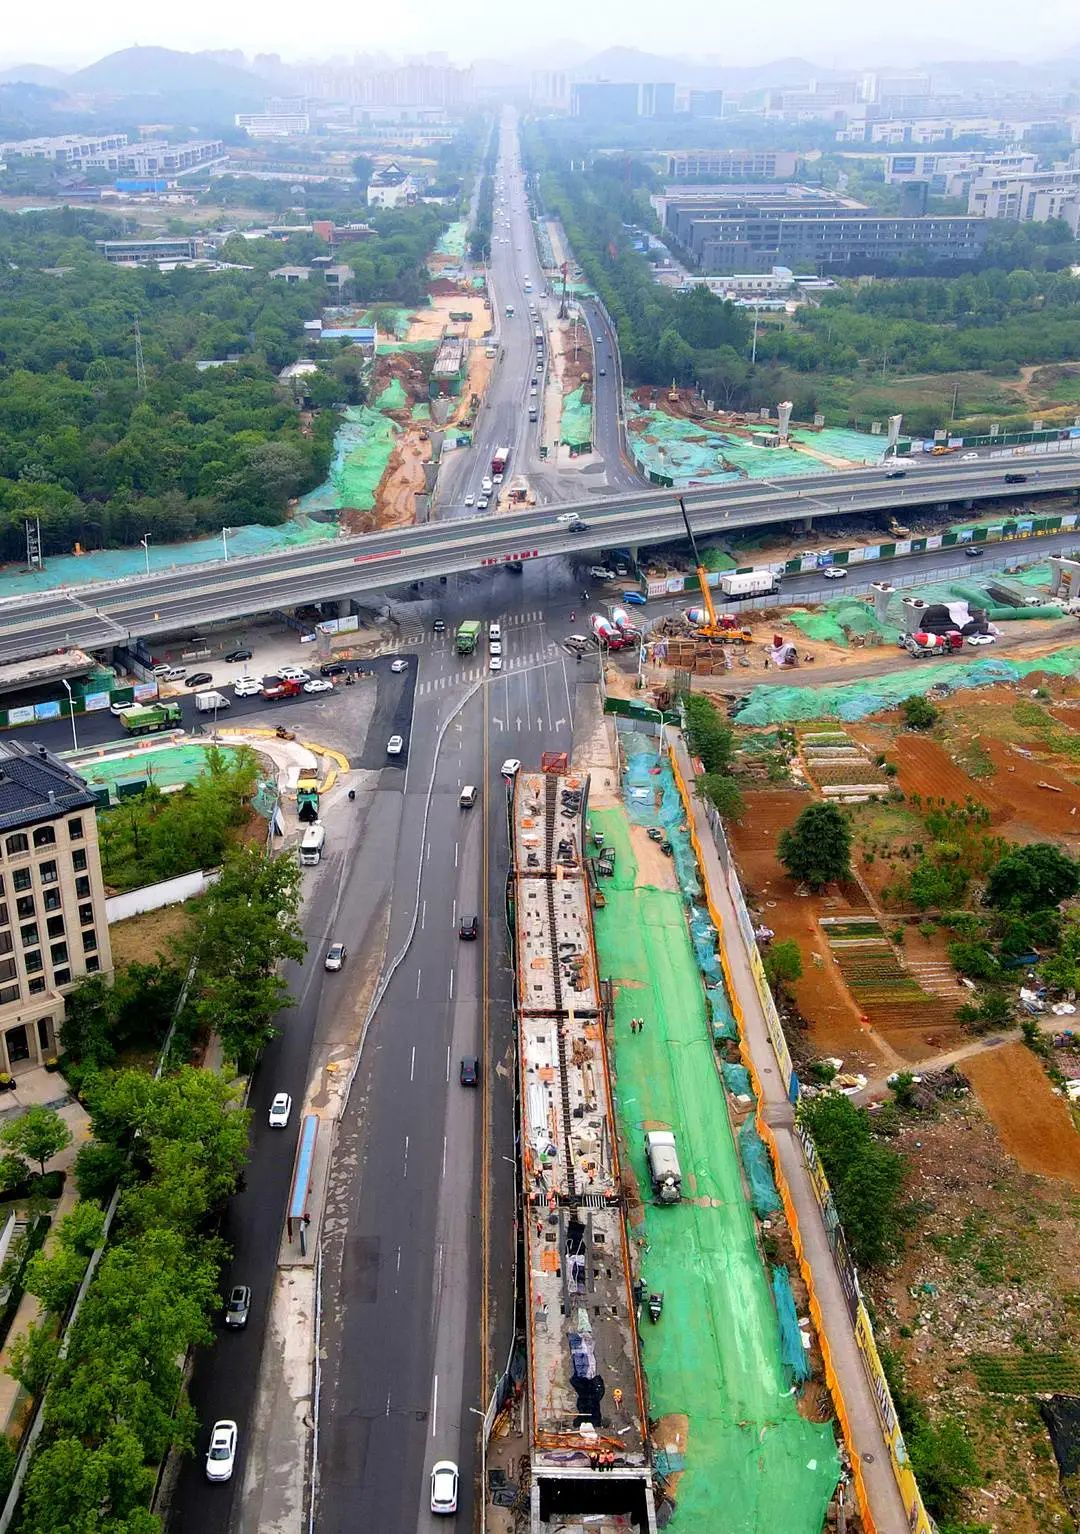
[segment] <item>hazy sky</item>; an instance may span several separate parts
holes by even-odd
[[[241,48],[247,53],[279,52],[287,59],[378,50],[394,53],[446,50],[459,62],[542,48],[546,39],[572,38],[591,50],[619,43],[647,51],[744,64],[799,54],[828,67],[955,58],[1057,59],[1080,43],[1080,11],[1075,0],[1037,0],[1018,8],[1014,0],[909,0],[899,9],[860,0],[770,0],[756,26],[752,8],[703,0],[671,10],[651,0],[550,0],[542,6],[508,6],[501,0],[403,0],[387,6],[342,4],[314,11],[285,0],[187,0],[172,6],[147,6],[145,0],[55,1],[44,15],[34,6],[7,0],[0,37],[0,61],[6,64],[30,61],[77,67],[116,49],[139,43],[184,49]]]

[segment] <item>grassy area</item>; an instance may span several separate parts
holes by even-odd
[[[135,962],[149,963],[158,955],[168,954],[179,938],[185,934],[192,921],[191,906],[185,903],[163,907],[111,925],[109,934],[114,964],[119,965]]]

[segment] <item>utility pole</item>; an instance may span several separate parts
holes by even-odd
[[[145,397],[146,391],[146,378],[139,318],[137,314],[134,319],[135,353],[135,362],[137,390],[140,396]]]
[[[36,517],[26,517],[25,522],[26,548],[26,560],[28,569],[42,569],[44,565],[42,553],[40,518]]]
[[[752,366],[756,366],[756,349],[758,330],[758,321],[759,311],[756,305],[754,307],[754,314],[752,344],[752,351],[751,360]]]

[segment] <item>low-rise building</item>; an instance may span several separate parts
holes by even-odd
[[[979,175],[972,179],[968,196],[968,212],[985,218],[1039,223],[1054,219],[1065,219],[1076,236],[1080,224],[1080,170],[1061,166],[1049,171]]]
[[[275,113],[236,113],[234,119],[235,126],[243,128],[249,138],[278,138],[307,135],[310,131],[310,116],[306,111]]]
[[[60,1052],[66,994],[85,975],[111,972],[112,962],[98,847],[95,800],[82,777],[41,746],[6,739],[0,742],[0,1068],[13,1074],[42,1064]]]
[[[911,182],[925,182],[932,195],[960,196],[967,197],[971,183],[977,175],[1033,174],[1037,165],[1037,155],[1018,149],[999,151],[924,151],[914,150],[891,154],[886,157],[885,180],[887,184],[905,185]]]
[[[195,237],[164,237],[160,238],[96,241],[95,245],[107,262],[114,264],[141,265],[157,264],[163,261],[192,261],[201,258],[203,242]]]
[[[14,159],[18,158],[54,161],[68,165],[81,166],[91,163],[96,155],[108,153],[121,149],[129,142],[126,132],[113,134],[44,136],[0,144],[0,156]]]
[[[270,271],[269,275],[271,279],[284,281],[287,285],[294,285],[311,280],[312,270],[309,266],[289,265],[284,265]]]
[[[726,150],[682,150],[667,154],[666,175],[676,181],[705,177],[710,177],[719,182],[754,180],[789,180],[795,177],[798,157],[794,151],[770,149],[730,149]]]
[[[193,171],[223,162],[227,158],[223,140],[194,140],[172,145],[162,140],[144,140],[134,144],[128,144],[97,153],[84,162],[89,167],[109,170],[122,177],[145,178],[167,178],[188,175]]]
[[[372,207],[390,208],[415,203],[418,189],[411,175],[392,162],[373,173],[367,188],[367,206]]]

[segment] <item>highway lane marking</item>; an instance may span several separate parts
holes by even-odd
[[[454,856],[454,866],[457,870],[459,855],[459,843],[455,841]]]
[[[422,970],[418,967],[417,977],[416,998],[419,999],[421,984]]]
[[[408,1170],[409,1136],[406,1134],[404,1144],[404,1170],[403,1175],[407,1180]]]
[[[447,1147],[447,1137],[444,1133],[442,1163],[442,1176],[445,1181],[446,1173]]]
[[[449,997],[452,1001],[454,990],[454,970],[451,966],[449,977]]]
[[[446,1081],[449,1082],[450,1076],[451,1052],[451,1045],[447,1044],[446,1065]]]
[[[415,1069],[416,1049],[414,1044],[411,1050],[410,1073],[410,1083],[414,1080]]]
[[[389,1389],[388,1392],[386,1402],[385,1415],[388,1419],[390,1417],[391,1397]]]
[[[456,895],[452,901],[452,921],[451,926],[455,928],[457,923],[456,906]]]
[[[422,903],[421,920],[420,924],[422,929],[424,929],[426,922],[426,897]]]
[[[433,1381],[432,1416],[432,1438],[436,1437],[437,1425],[438,1399],[438,1375],[436,1374]]]

